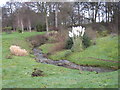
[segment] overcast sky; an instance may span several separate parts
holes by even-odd
[[[0,0],[0,6],[4,5],[7,1],[10,1],[8,0]]]

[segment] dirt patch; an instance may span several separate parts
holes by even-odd
[[[31,75],[33,77],[44,76],[43,71],[36,68],[34,68],[34,70]]]

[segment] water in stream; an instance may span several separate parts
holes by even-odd
[[[116,71],[114,69],[106,68],[98,67],[88,66],[84,66],[78,65],[67,60],[62,60],[56,61],[49,59],[45,57],[44,56],[41,50],[36,48],[35,49],[34,47],[33,52],[37,61],[38,62],[46,64],[51,64],[64,67],[74,69],[78,69],[84,71],[95,71],[99,73],[100,72],[107,72]]]

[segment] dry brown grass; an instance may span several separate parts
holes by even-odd
[[[48,36],[42,35],[37,35],[35,36],[34,36],[27,38],[27,42],[28,40],[34,48],[35,47],[39,46],[43,44],[48,40],[47,37]]]
[[[86,28],[86,31],[85,32],[89,38],[94,39],[97,37],[97,32],[90,27]]]
[[[66,49],[65,48],[67,38],[67,34],[66,30],[61,30],[63,31],[60,31],[52,33],[52,36],[49,36],[53,38],[55,44],[53,48],[52,48],[50,52],[55,53],[53,52],[64,50],[62,49]],[[53,42],[52,41],[52,43],[53,43]]]
[[[19,46],[13,45],[11,47],[10,45],[10,50],[11,54],[18,56],[24,56],[28,55],[28,53],[25,49],[21,49]]]

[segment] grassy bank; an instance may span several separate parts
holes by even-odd
[[[2,64],[3,73],[2,78],[3,78],[2,85],[3,88],[104,88],[117,88],[118,86],[118,71],[103,73],[95,74],[95,72],[83,72],[82,74],[78,73],[81,71],[77,70],[69,69],[62,67],[55,66],[53,65],[43,64],[35,62],[35,60],[29,56],[13,56],[12,59],[6,59],[5,57],[10,54],[9,49],[10,45],[13,44],[17,44],[29,51],[32,49],[28,46],[30,45],[29,43],[25,41],[25,38],[33,35],[42,34],[42,33],[35,32],[29,33],[31,32],[26,32],[22,34],[16,33],[8,34],[4,34],[3,32],[2,42],[3,44],[2,53],[3,53]],[[37,68],[43,71],[44,75],[43,77],[31,77],[31,73],[32,73],[34,68]]]
[[[65,50],[57,52],[54,54],[49,56],[49,58],[53,59],[54,60],[66,59],[77,64],[84,65],[91,65],[95,66],[108,67],[118,68],[118,63],[109,62],[100,60],[97,59],[103,59],[107,60],[118,61],[118,36],[110,36],[112,35],[109,36],[96,39],[96,45],[93,45],[89,47],[82,52],[72,52],[69,50]],[[49,52],[49,49],[45,48],[42,47],[51,47],[51,45],[49,44],[44,44],[46,45],[42,45],[40,48],[44,51],[42,52],[47,52],[45,53]],[[91,57],[93,58],[88,58]],[[53,43],[52,45],[54,45]]]

